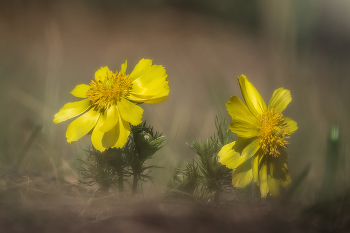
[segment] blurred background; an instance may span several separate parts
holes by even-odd
[[[156,64],[163,65],[167,71],[170,89],[169,98],[161,104],[151,105],[143,104],[144,119],[167,138],[167,145],[149,162],[164,168],[152,171],[156,187],[150,183],[144,187],[144,193],[151,196],[161,194],[164,190],[164,183],[171,177],[174,167],[184,166],[184,161],[190,160],[196,156],[186,144],[194,140],[205,140],[215,133],[215,115],[228,123],[232,120],[226,110],[225,104],[233,94],[242,97],[236,77],[245,74],[267,102],[276,88],[283,87],[291,90],[293,100],[283,114],[297,121],[299,129],[291,137],[288,150],[290,171],[292,180],[310,163],[311,168],[301,192],[304,201],[312,200],[319,192],[324,174],[327,139],[332,125],[339,125],[341,140],[339,167],[336,179],[341,185],[348,184],[349,178],[349,136],[350,65],[350,2],[341,0],[325,1],[315,0],[255,1],[233,0],[175,0],[124,1],[112,0],[43,1],[1,0],[0,8],[0,168],[8,168],[19,162],[22,170],[50,173],[74,183],[79,175],[75,169],[91,144],[89,135],[71,145],[66,142],[65,132],[71,120],[55,125],[52,118],[65,103],[78,100],[69,93],[78,84],[88,84],[94,77],[94,72],[102,66],[107,66],[112,70],[119,70],[122,63],[127,59],[129,74],[140,59],[149,57]]]

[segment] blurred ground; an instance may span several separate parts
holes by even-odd
[[[50,204],[43,207],[39,205],[29,208],[20,208],[1,204],[0,215],[0,232],[7,232],[15,233],[24,232],[48,232],[52,233],[59,232],[77,232],[81,233],[106,232],[207,232],[310,232],[317,232],[318,227],[311,224],[296,221],[295,217],[290,212],[282,208],[277,208],[270,202],[264,202],[257,205],[244,204],[240,204],[218,208],[196,204],[190,202],[156,201],[132,200],[119,200],[112,197],[106,199],[102,198],[93,200],[88,206],[83,203],[81,199],[61,200],[62,202],[56,200],[54,205]]]
[[[90,143],[88,136],[70,146],[65,140],[65,131],[70,121],[56,125],[52,122],[53,116],[64,104],[77,100],[68,93],[78,84],[90,82],[96,70],[102,66],[107,66],[113,70],[119,70],[122,63],[128,58],[128,72],[141,58],[151,58],[155,64],[161,64],[166,68],[169,80],[170,92],[169,98],[161,104],[143,106],[145,120],[166,136],[168,143],[151,162],[164,168],[153,171],[156,187],[151,184],[144,185],[144,194],[150,197],[157,196],[163,192],[163,184],[171,177],[173,166],[183,166],[183,161],[192,159],[195,155],[185,143],[195,139],[204,140],[215,132],[214,117],[230,120],[224,105],[232,95],[241,96],[236,76],[244,73],[256,87],[267,103],[274,90],[282,86],[291,90],[293,101],[284,113],[298,123],[299,129],[292,137],[288,148],[291,177],[296,177],[308,163],[312,167],[299,197],[301,201],[308,202],[318,198],[324,174],[326,146],[326,139],[332,124],[339,124],[342,143],[336,184],[348,189],[349,165],[349,147],[348,142],[350,85],[349,73],[350,43],[349,4],[343,1],[280,1],[253,1],[249,7],[239,1],[233,1],[236,5],[221,1],[214,5],[205,0],[201,8],[195,0],[186,5],[181,1],[170,5],[168,1],[154,1],[149,4],[124,4],[105,1],[99,5],[89,1],[63,1],[57,2],[35,1],[1,1],[0,6],[0,109],[0,167],[5,168],[14,165],[22,153],[24,157],[20,169],[50,172],[53,176],[63,176],[73,182],[78,175],[75,170],[78,158],[82,158]],[[26,151],[26,144],[37,127],[42,125],[43,129]]]

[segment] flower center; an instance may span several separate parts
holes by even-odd
[[[259,132],[260,133],[259,138],[259,143],[265,154],[267,153],[277,158],[280,153],[280,148],[286,148],[289,143],[286,139],[288,139],[290,134],[289,128],[287,122],[283,119],[283,115],[279,113],[274,112],[274,109],[267,109],[264,113],[260,115],[261,125]]]
[[[108,71],[104,80],[99,79],[95,81],[93,79],[90,84],[90,88],[87,93],[87,97],[91,102],[94,106],[103,111],[109,107],[110,105],[114,104],[122,98],[127,97],[131,88],[132,81],[127,74],[121,73],[116,72],[115,75],[111,70],[109,73]]]

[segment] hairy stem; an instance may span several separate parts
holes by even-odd
[[[119,195],[122,199],[124,190],[123,180],[124,176],[123,169],[119,169],[115,172],[117,172],[118,179],[117,180],[118,185]]]
[[[138,176],[135,172],[133,177],[132,192],[133,197],[136,193],[137,195],[137,185],[139,178],[138,180]]]

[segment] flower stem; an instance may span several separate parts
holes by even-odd
[[[134,174],[133,179],[132,190],[132,194],[133,196],[137,194],[137,190],[138,176],[137,174]]]
[[[124,188],[123,181],[124,175],[122,167],[121,169],[119,169],[115,172],[117,172],[118,179],[117,179],[119,194],[120,198],[123,198],[124,196],[123,191],[124,193]]]

